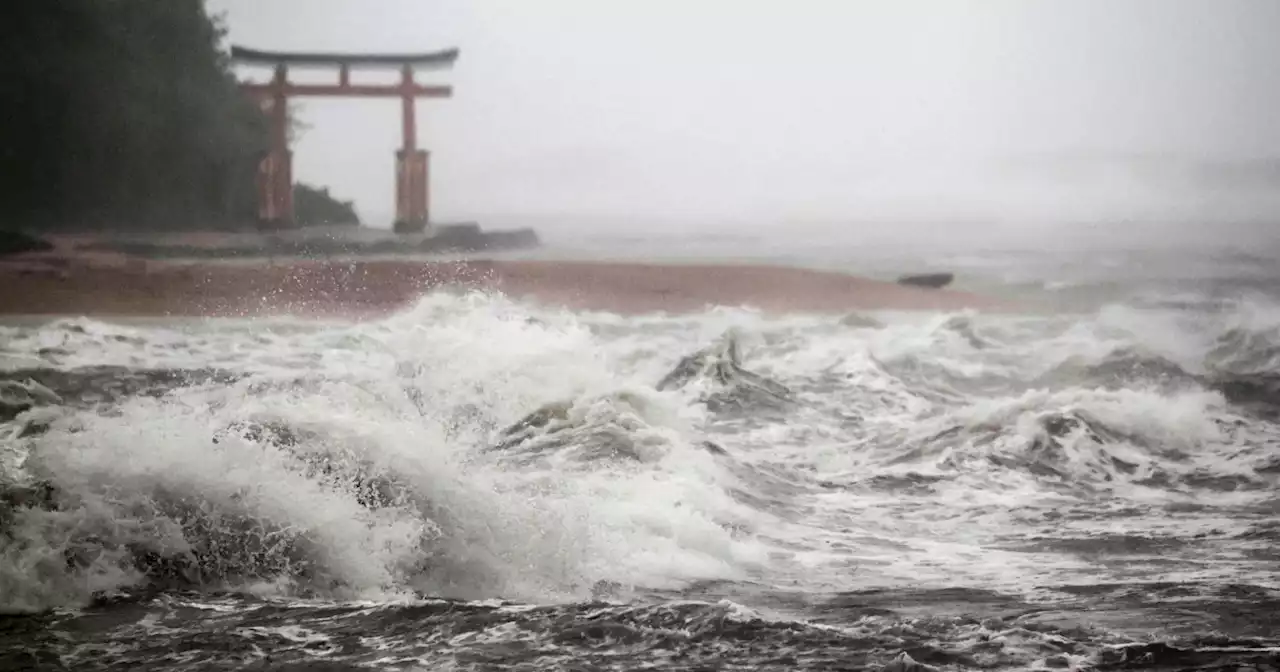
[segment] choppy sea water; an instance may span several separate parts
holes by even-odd
[[[0,610],[0,669],[790,670],[1269,669],[1280,667],[1280,379],[1280,297],[1271,295],[1264,264],[1228,260],[1186,283],[1128,275],[1025,278],[1002,266],[1003,282],[1090,288],[1091,304],[1053,315],[893,314],[770,317],[728,306],[693,315],[632,317],[541,309],[487,294],[437,294],[398,316],[363,323],[211,320],[119,322],[74,318],[0,325]]]

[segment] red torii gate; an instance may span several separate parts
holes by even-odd
[[[288,98],[292,96],[347,97],[400,97],[402,104],[403,147],[397,152],[396,231],[422,231],[428,223],[428,152],[417,147],[415,107],[416,97],[445,98],[452,96],[452,86],[422,85],[414,81],[415,69],[444,69],[453,65],[459,54],[458,49],[416,54],[363,54],[270,52],[231,46],[231,60],[237,63],[274,66],[274,76],[269,83],[242,82],[239,87],[254,97],[270,118],[270,149],[259,165],[259,219],[278,226],[288,226],[293,220],[292,153],[288,146]],[[338,68],[338,84],[301,84],[287,81],[290,65],[301,67]],[[399,84],[351,84],[350,73],[352,68],[398,68],[402,74]]]

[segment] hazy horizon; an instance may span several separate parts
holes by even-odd
[[[947,221],[959,226],[1026,226],[1107,220],[1169,221],[1174,228],[1203,220],[1272,222],[1280,209],[1280,102],[1280,48],[1270,35],[1280,22],[1280,3],[1257,0],[1074,0],[958,2],[718,2],[544,0],[536,4],[502,0],[385,0],[376,12],[339,0],[209,0],[210,11],[226,13],[231,42],[264,49],[390,52],[459,47],[457,68],[426,78],[455,85],[455,98],[420,104],[422,143],[432,151],[434,219],[598,219],[602,221],[692,221],[776,228],[809,221],[854,227],[888,221]],[[393,101],[303,101],[300,113],[309,128],[296,147],[295,175],[353,201],[371,225],[386,225],[392,201],[392,155],[399,142],[398,107]]]

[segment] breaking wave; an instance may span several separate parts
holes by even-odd
[[[1115,306],[1085,316],[877,315],[767,317],[745,309],[635,318],[537,309],[493,295],[431,295],[405,314],[370,323],[197,322],[126,326],[81,319],[0,330],[0,608],[33,614],[127,596],[190,595],[337,600],[497,599],[543,604],[668,599],[695,600],[699,607],[630,606],[555,636],[635,641],[728,626],[713,597],[755,594],[814,629],[823,617],[779,597],[787,591],[829,596],[910,586],[923,590],[991,590],[1037,599],[1076,599],[1075,588],[1156,575],[1164,580],[1276,586],[1266,550],[1276,537],[1280,313],[1265,304],[1240,303],[1230,312]],[[815,630],[804,636],[844,646]]]

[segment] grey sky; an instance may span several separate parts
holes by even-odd
[[[1277,212],[1277,176],[1263,167],[1249,184],[1207,180],[1173,162],[1280,158],[1280,2],[1272,0],[382,0],[209,0],[210,9],[227,13],[231,41],[265,49],[420,50],[456,46],[463,51],[455,69],[438,77],[455,85],[455,98],[421,105],[419,120],[432,155],[435,216],[442,219],[505,214],[676,216],[769,222],[942,216],[1011,218],[1149,214],[1192,217],[1207,211],[1253,217]],[[329,186],[375,220],[390,218],[393,152],[399,141],[398,106],[392,101],[311,101],[301,104],[309,130],[296,148],[298,177]]]

